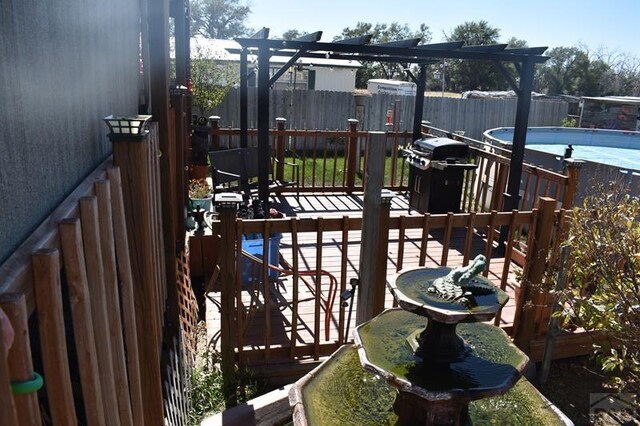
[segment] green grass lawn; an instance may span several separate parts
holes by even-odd
[[[322,157],[317,159],[287,156],[285,162],[299,164],[301,186],[306,187],[316,186],[321,187],[324,181],[325,186],[342,186],[344,178],[344,168],[345,156],[329,157],[325,161]],[[391,185],[392,161],[392,157],[385,157],[384,185]],[[396,186],[400,185],[402,167],[404,160],[397,157],[396,162],[395,178],[394,185]],[[291,167],[285,167],[285,180],[293,180]],[[362,186],[362,173],[356,172],[355,185]],[[406,185],[408,181],[408,169],[405,165],[404,172],[405,175],[402,179],[402,184]],[[362,159],[361,164],[361,169],[364,162]],[[315,180],[314,177],[314,164],[315,166]],[[335,184],[334,181],[334,169],[335,171]]]

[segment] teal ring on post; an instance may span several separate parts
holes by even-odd
[[[31,393],[35,392],[42,388],[44,381],[42,376],[39,373],[35,372],[33,374],[33,379],[24,381],[11,382],[11,386],[12,392],[14,395]]]

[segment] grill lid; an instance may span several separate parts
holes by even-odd
[[[456,141],[446,138],[430,138],[426,139],[420,139],[413,142],[412,147],[413,149],[434,160],[444,160],[448,158],[463,158],[468,156],[468,145],[462,142]]]

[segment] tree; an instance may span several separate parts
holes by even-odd
[[[308,33],[295,29],[292,29],[285,31],[280,38],[284,40],[293,40],[307,34]]]
[[[251,31],[245,24],[249,14],[251,13],[250,7],[242,4],[239,0],[191,0],[190,4],[191,10],[191,31],[192,35],[199,34],[209,38],[222,39],[228,39],[249,34]]]
[[[369,34],[372,35],[371,43],[381,43],[412,38],[419,38],[422,44],[427,43],[431,40],[431,34],[427,25],[421,23],[417,31],[412,31],[407,24],[400,24],[396,22],[386,24],[358,22],[354,28],[344,28],[340,36],[335,37],[334,41],[346,38],[351,38]],[[394,79],[406,79],[403,70],[408,64],[388,63],[364,61],[360,69],[356,72],[356,88],[366,88],[368,80],[373,78]]]
[[[588,67],[589,62],[588,57],[585,52],[576,47],[557,47],[548,52],[550,59],[541,67],[537,77],[536,88],[540,91],[550,94],[565,94],[578,95],[578,82],[580,78],[584,77],[584,72]]]
[[[485,61],[465,60],[449,60],[447,63],[446,72],[448,75],[448,85],[450,90],[459,92],[469,90],[505,90],[510,88],[507,82],[494,64]],[[451,34],[445,37],[449,41],[463,41],[465,46],[495,44],[497,43],[500,35],[500,30],[490,26],[485,20],[478,21],[466,22],[454,28]],[[522,42],[512,38],[515,43]]]
[[[220,104],[230,89],[235,84],[238,77],[239,71],[238,65],[230,62],[214,58],[204,49],[196,45],[192,50],[191,67],[192,95],[192,104],[202,116],[208,111]]]

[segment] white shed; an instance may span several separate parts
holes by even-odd
[[[303,90],[323,90],[328,91],[351,92],[355,89],[356,71],[362,66],[358,61],[333,59],[329,58],[302,58],[275,82],[274,89],[286,90],[290,89]],[[240,55],[236,53],[231,53],[226,49],[240,49],[240,45],[233,40],[208,39],[202,36],[191,37],[191,59],[214,59],[239,63]],[[275,74],[281,67],[289,61],[290,57],[273,55],[270,59],[270,71],[271,75]],[[255,68],[257,64],[257,55],[248,54],[249,69]],[[256,86],[255,76],[249,79],[249,86]]]

